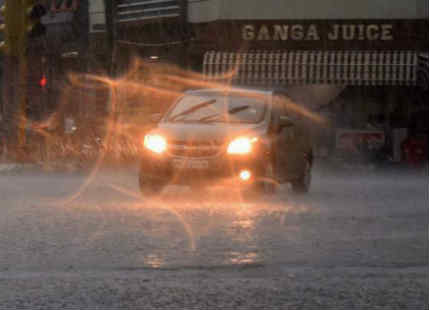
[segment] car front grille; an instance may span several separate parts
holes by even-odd
[[[213,143],[207,142],[193,143],[191,144],[180,141],[175,141],[174,140],[175,144],[169,144],[169,153],[174,156],[189,157],[196,158],[205,157],[209,157],[217,155],[221,150],[221,143],[211,142]]]

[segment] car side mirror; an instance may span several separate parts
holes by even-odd
[[[157,123],[161,120],[162,116],[162,114],[160,113],[155,113],[151,115],[150,120],[153,123]]]
[[[290,127],[294,126],[294,122],[287,116],[280,116],[279,119],[279,130],[284,129],[282,128]]]

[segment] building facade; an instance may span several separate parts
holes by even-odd
[[[173,0],[116,0],[114,5],[115,39],[119,54],[125,63],[130,59],[124,55],[135,54],[144,58],[153,56],[204,73],[209,77],[217,77],[234,69],[233,83],[246,85],[286,87],[292,85],[331,85],[348,86],[352,85],[393,86],[425,86],[427,82],[427,53],[429,48],[428,27],[428,5],[426,0],[414,0],[405,2],[400,0],[362,1],[355,3],[332,0],[322,2],[313,0],[296,1],[220,0],[189,1]]]
[[[286,89],[294,101],[316,110],[330,114],[332,119],[332,127],[361,130],[373,125],[378,127],[405,126],[411,114],[428,100],[429,9],[427,0],[413,0],[405,2],[401,0],[364,0],[357,2],[330,0],[323,1],[309,0],[294,1],[260,0],[119,0],[113,1],[114,39],[118,72],[125,72],[132,56],[137,56],[146,59],[153,57],[163,62],[170,62],[203,74],[207,80],[218,81],[226,76],[225,82],[243,86]],[[393,122],[391,115],[402,115],[403,120]]]
[[[333,115],[333,127],[360,130],[372,126],[406,126],[410,115],[428,100],[427,90],[428,86],[429,15],[428,2],[424,0],[403,1],[399,0],[364,0],[357,2],[330,0],[323,1],[309,0],[294,1],[258,0],[151,1],[139,0],[117,1],[118,40],[142,57],[153,55],[202,73],[209,80],[219,81],[221,77],[228,77],[225,81],[235,85],[270,88],[285,88],[295,101],[317,110],[327,110]],[[391,115],[403,115],[403,120],[393,122]]]
[[[238,83],[270,84],[278,82],[284,85],[297,83],[306,84],[387,85],[417,85],[417,79],[425,79],[420,70],[426,69],[418,65],[419,59],[428,49],[428,6],[425,0],[416,0],[405,3],[399,0],[349,2],[332,0],[323,2],[311,0],[299,1],[231,1],[209,0],[190,4],[189,11],[189,21],[192,29],[193,39],[189,50],[195,60],[203,54],[206,59],[198,59],[195,64],[202,63],[207,74],[221,74],[226,70],[230,70],[229,64],[236,66]]]

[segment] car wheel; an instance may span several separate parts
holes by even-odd
[[[310,188],[312,176],[311,171],[312,166],[310,160],[307,159],[305,162],[305,165],[302,173],[300,177],[297,179],[291,182],[293,192],[303,194],[308,192]]]
[[[140,173],[139,178],[139,182],[140,190],[144,198],[149,197],[150,197],[155,195],[161,193],[161,192],[165,186],[165,183],[159,179],[148,176],[142,173]]]

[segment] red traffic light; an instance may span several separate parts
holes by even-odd
[[[39,83],[42,88],[44,88],[46,86],[47,82],[47,80],[45,76],[44,76],[40,79]]]

